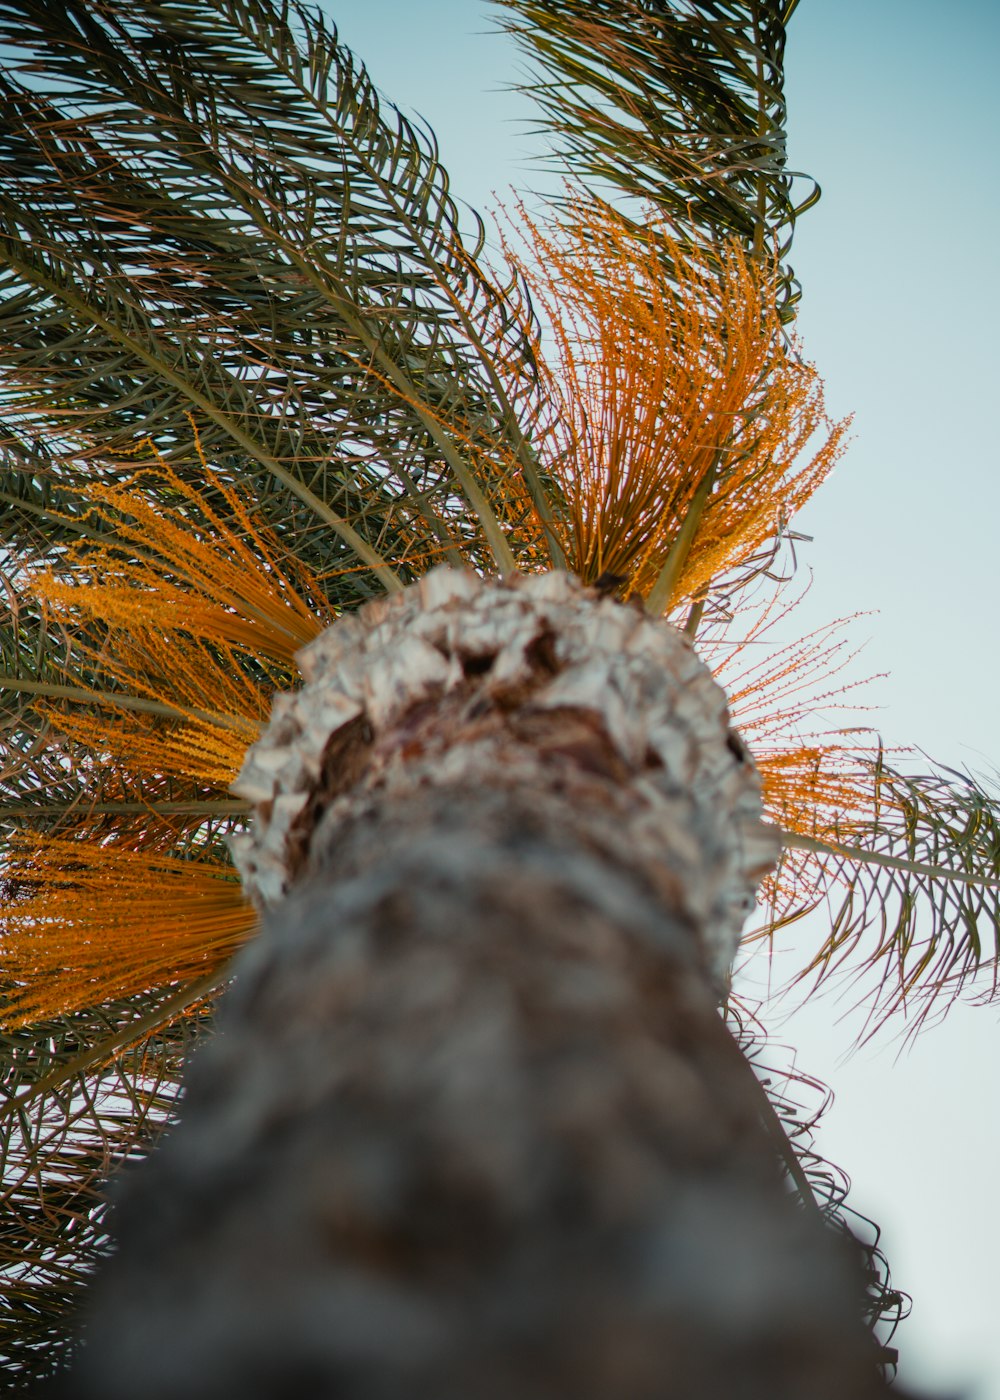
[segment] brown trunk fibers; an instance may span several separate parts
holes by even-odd
[[[250,757],[239,787],[259,803],[258,829],[237,855],[249,884],[272,909],[263,935],[242,956],[214,1038],[193,1064],[180,1125],[124,1192],[115,1216],[119,1250],[100,1281],[71,1393],[83,1400],[262,1400],[288,1396],[402,1400],[868,1400],[885,1393],[860,1315],[860,1279],[850,1253],[790,1192],[759,1112],[754,1081],[719,1022],[718,986],[753,883],[774,852],[756,814],[756,776],[701,665],[677,633],[557,579],[492,585],[441,574],[314,643],[304,692],[277,707],[271,735]]]

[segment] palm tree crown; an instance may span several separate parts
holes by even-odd
[[[297,684],[296,654],[328,624],[446,564],[494,576],[564,571],[688,632],[721,679],[760,768],[766,810],[785,853],[766,890],[766,933],[832,899],[832,931],[805,971],[870,970],[874,1021],[905,1004],[922,1017],[938,997],[994,985],[1000,872],[1000,805],[982,785],[960,774],[907,775],[851,734],[813,734],[808,713],[838,664],[836,637],[812,637],[760,670],[746,667],[747,646],[775,607],[772,568],[794,514],[836,463],[848,425],[827,418],[821,381],[793,334],[798,287],[788,261],[793,223],[818,194],[811,184],[801,198],[785,163],[784,39],[794,0],[496,0],[536,68],[534,91],[567,182],[563,198],[541,212],[507,211],[501,251],[489,252],[482,223],[466,237],[433,139],[386,102],[319,12],[269,1],[1,0],[0,267],[0,546],[6,607],[0,618],[0,818],[3,824],[3,1054],[9,1097],[0,1114],[8,1222],[1,1258],[8,1362],[16,1385],[46,1373],[88,1271],[105,1247],[98,1188],[110,1165],[142,1152],[169,1116],[186,1052],[211,1026],[211,999],[256,920],[236,881],[227,841],[245,828],[250,801],[232,785],[277,693]],[[802,1191],[822,1191],[808,1145],[788,1165]]]

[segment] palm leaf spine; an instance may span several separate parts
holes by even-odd
[[[54,278],[48,277],[30,262],[18,256],[16,247],[9,238],[3,238],[7,261],[24,276],[100,327],[109,337],[127,349],[167,382],[178,389],[212,421],[225,430],[233,442],[267,470],[336,532],[363,562],[371,567],[387,591],[394,591],[402,586],[391,566],[357,533],[347,520],[334,511],[235,422],[189,380],[161,358],[153,355],[140,342],[98,311],[93,305]]]
[[[950,867],[912,860],[865,848],[828,840],[823,840],[793,831],[782,830],[781,837],[783,846],[816,854],[837,856],[856,863],[879,866],[936,880],[950,881],[981,888],[1000,889],[1000,877],[980,872],[969,872]]]

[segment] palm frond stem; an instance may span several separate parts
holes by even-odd
[[[705,610],[711,581],[703,587],[703,588],[692,604],[683,628],[685,634],[693,640],[695,638]]]
[[[93,1045],[87,1050],[32,1083],[28,1088],[9,1100],[0,1107],[0,1122],[13,1115],[21,1112],[41,1094],[50,1092],[74,1077],[111,1060],[114,1055],[130,1046],[146,1039],[161,1027],[180,1016],[194,1005],[209,998],[228,977],[227,967],[223,966],[199,979],[188,983],[145,1015],[126,1023],[117,1033]]]
[[[82,800],[79,805],[88,817],[98,815],[207,816],[234,817],[246,815],[251,811],[251,804],[243,800],[235,799],[207,799],[203,801],[188,801],[146,802],[134,801],[86,802]],[[59,818],[67,816],[67,804],[53,805],[33,804],[0,805],[0,821],[19,818]]]
[[[176,720],[195,719],[200,722],[242,733],[247,727],[262,728],[248,718],[223,714],[214,711],[180,710],[159,701],[116,692],[89,690],[85,688],[60,685],[41,680],[0,674],[0,689],[87,704],[97,704],[128,711],[146,713]]]
[[[696,489],[676,535],[669,549],[659,574],[644,603],[646,612],[653,616],[661,616],[666,612],[679,582],[696,536],[699,524],[719,476],[726,449],[721,447],[716,452],[710,465]]]
[[[181,391],[204,415],[227,433],[231,440],[301,500],[342,539],[364,563],[368,564],[388,592],[398,591],[403,586],[393,569],[358,533],[345,518],[320,499],[276,458],[218,407],[217,403],[161,357],[153,356],[141,342],[64,284],[42,272],[32,261],[18,256],[18,244],[6,236],[2,242],[7,263],[22,276],[94,323],[114,342],[122,346],[173,387]]]
[[[913,860],[863,848],[820,839],[784,829],[780,833],[783,846],[820,855],[830,855],[850,861],[893,869],[928,878],[959,882],[978,888],[986,887],[1000,890],[1000,877],[980,872],[971,872]]]

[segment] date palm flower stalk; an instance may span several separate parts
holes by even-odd
[[[146,442],[136,452],[147,459],[141,473],[89,483],[78,492],[79,514],[63,516],[81,532],[45,569],[25,569],[19,582],[49,633],[66,637],[67,667],[55,683],[37,683],[36,723],[88,794],[51,829],[21,828],[11,840],[4,867],[3,957],[8,978],[3,1019],[11,1028],[194,978],[221,966],[256,924],[234,878],[223,843],[198,839],[213,802],[229,804],[228,788],[267,716],[271,696],[295,677],[294,653],[329,621],[320,581],[296,561],[280,563],[274,533],[254,521],[234,485],[209,467],[195,434],[194,445],[202,470],[202,489],[179,476]],[[191,792],[190,812],[176,800],[170,815],[150,803],[123,801],[126,792],[171,781]],[[146,490],[155,480],[161,499]]]
[[[527,251],[515,254],[513,237],[506,238],[506,252],[525,278],[555,348],[551,366],[542,343],[537,351],[550,401],[551,422],[540,456],[567,504],[563,552],[573,570],[588,583],[607,575],[621,579],[620,596],[641,598],[655,616],[672,610],[748,559],[817,490],[843,451],[849,420],[831,424],[825,416],[821,381],[783,329],[778,311],[779,273],[773,257],[749,255],[735,238],[712,246],[679,237],[650,207],[638,225],[578,190],[569,190],[556,220],[547,223],[518,210]],[[663,257],[668,256],[674,276],[664,278]]]

